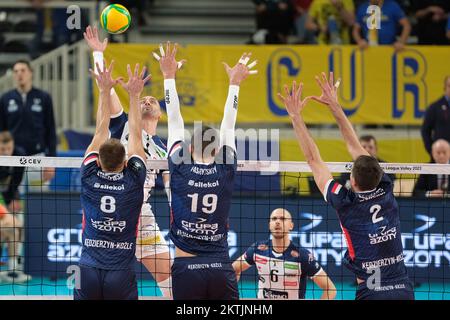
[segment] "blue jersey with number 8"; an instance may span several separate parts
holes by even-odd
[[[135,260],[135,248],[138,222],[144,196],[143,190],[146,174],[145,162],[138,156],[131,156],[124,170],[119,173],[104,173],[98,165],[98,153],[92,152],[85,156],[81,169],[81,181],[82,185],[81,202],[83,213],[82,252],[80,260],[80,264],[101,269],[112,270],[118,270],[133,269]]]

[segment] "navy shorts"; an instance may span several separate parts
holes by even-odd
[[[136,276],[134,270],[109,270],[101,269],[80,265],[80,289],[74,289],[74,300],[138,300],[138,295]]]
[[[176,257],[172,266],[172,274],[173,294],[174,300],[238,300],[239,298],[236,275],[229,259],[217,258],[209,257]]]
[[[414,293],[413,285],[409,279],[404,280],[392,281],[384,283],[379,286],[374,288],[375,289],[370,289],[366,286],[366,282],[359,284],[356,293],[356,300],[415,300]]]

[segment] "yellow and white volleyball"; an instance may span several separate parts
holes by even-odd
[[[106,32],[113,34],[119,34],[125,32],[129,28],[131,21],[131,16],[128,10],[123,6],[119,4],[111,4],[105,8],[102,12],[100,17],[101,25]]]

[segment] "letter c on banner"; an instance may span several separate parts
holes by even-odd
[[[269,59],[267,67],[267,91],[269,108],[274,115],[281,116],[285,116],[288,114],[282,102],[277,95],[278,92],[283,93],[284,89],[283,88],[284,84],[289,84],[298,77],[301,67],[301,60],[298,54],[294,50],[288,49],[279,49],[274,52]]]

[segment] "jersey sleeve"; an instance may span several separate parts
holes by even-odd
[[[321,265],[320,264],[316,259],[312,253],[307,250],[303,250],[305,251],[302,253],[303,257],[301,265],[302,270],[302,274],[306,274],[309,278],[313,277],[319,273],[322,269]]]
[[[146,164],[144,160],[140,156],[136,155],[132,155],[129,159],[127,163],[127,167],[129,170],[130,174],[134,175],[138,180],[140,184],[144,184],[146,176]]]
[[[122,110],[122,111],[119,115],[113,116],[111,117],[110,122],[109,129],[111,134],[111,138],[120,139],[121,139],[122,134],[126,123],[127,123],[128,119],[128,115]]]
[[[81,178],[83,178],[90,175],[94,172],[95,172],[99,169],[98,162],[99,156],[98,152],[93,151],[87,154],[84,158],[81,167]]]
[[[334,208],[337,210],[344,206],[344,205],[348,203],[348,199],[347,198],[349,191],[348,189],[347,189],[341,184],[337,181],[333,179],[330,179],[327,183],[323,192],[326,203],[327,202]]]
[[[250,265],[254,265],[255,264],[254,257],[255,252],[256,244],[251,245],[246,251],[243,256],[244,256],[244,260]]]

